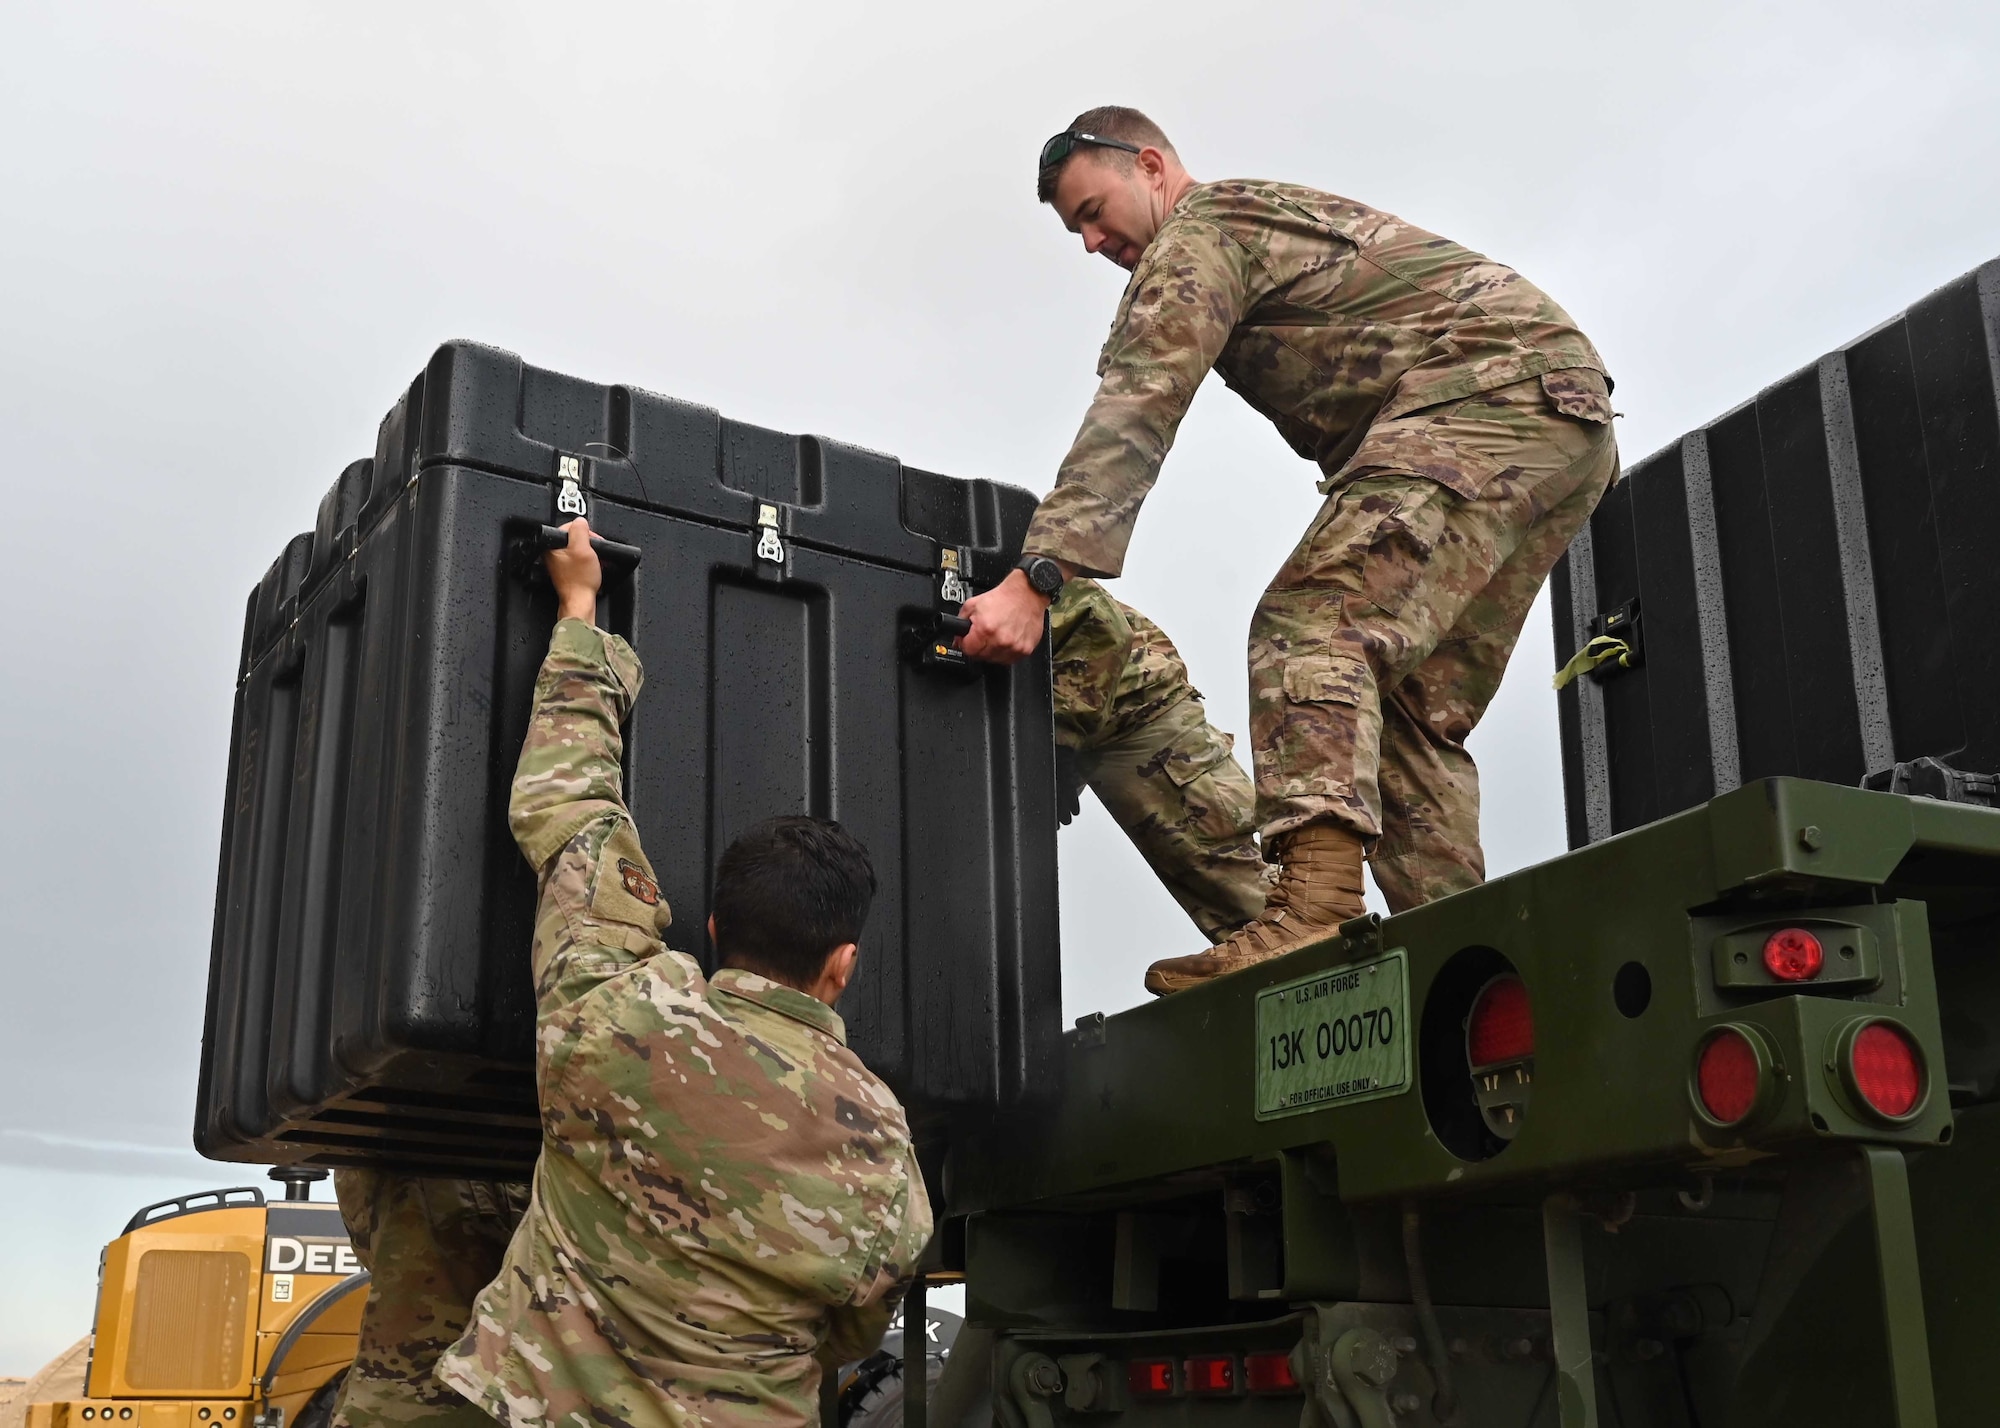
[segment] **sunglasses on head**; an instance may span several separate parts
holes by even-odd
[[[1141,153],[1141,146],[1124,141],[1067,129],[1046,141],[1040,154],[1039,170],[1046,171],[1063,163],[1081,145],[1091,145],[1120,150],[1135,154]]]

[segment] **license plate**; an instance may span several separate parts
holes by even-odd
[[[1410,1087],[1409,1023],[1406,954],[1400,948],[1368,962],[1347,965],[1266,989],[1256,999],[1256,1119],[1267,1120],[1319,1109],[1330,1104],[1394,1095]]]

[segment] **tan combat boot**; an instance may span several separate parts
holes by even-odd
[[[1284,836],[1276,843],[1282,870],[1261,915],[1222,942],[1201,953],[1163,960],[1152,965],[1145,976],[1145,989],[1161,996],[1260,963],[1333,933],[1344,922],[1363,914],[1362,837],[1339,825],[1324,821],[1308,824]]]

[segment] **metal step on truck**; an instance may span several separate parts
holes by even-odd
[[[1613,491],[1556,576],[1556,665],[1577,673],[1560,695],[1572,852],[1385,922],[1364,917],[1316,947],[1068,1032],[1058,1097],[1004,1109],[949,1139],[936,1278],[965,1281],[968,1319],[940,1385],[906,1384],[905,1423],[1309,1428],[1688,1428],[1994,1424],[1989,1362],[2000,1326],[2000,820],[1992,774],[2000,768],[2000,261],[1983,267],[1640,464]]]

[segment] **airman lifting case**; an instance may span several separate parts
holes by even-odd
[[[1991,804],[2000,767],[2000,259],[1993,261],[1641,462],[1610,492],[1553,577],[1557,666],[1597,638],[1611,658],[1561,691],[1560,711],[1570,845],[1581,846],[1696,805],[1747,781],[1783,774]]]
[[[795,811],[838,817],[870,848],[879,883],[859,973],[840,1005],[854,1049],[920,1113],[996,1107],[1052,1090],[1060,1039],[1052,728],[1046,652],[1012,669],[969,665],[934,637],[938,615],[1012,566],[1035,501],[1025,490],[922,473],[868,450],[736,424],[700,406],[542,371],[496,349],[460,342],[443,346],[381,426],[375,458],[350,465],[250,597],[234,718],[195,1139],[204,1154],[231,1160],[398,1164],[444,1171],[521,1173],[537,1150],[528,951],[536,886],[505,825],[508,793],[555,607],[535,546],[541,530],[587,508],[595,530],[639,554],[609,570],[600,621],[633,642],[649,675],[626,735],[627,796],[675,917],[667,944],[703,956],[711,872],[724,845],[760,818]]]

